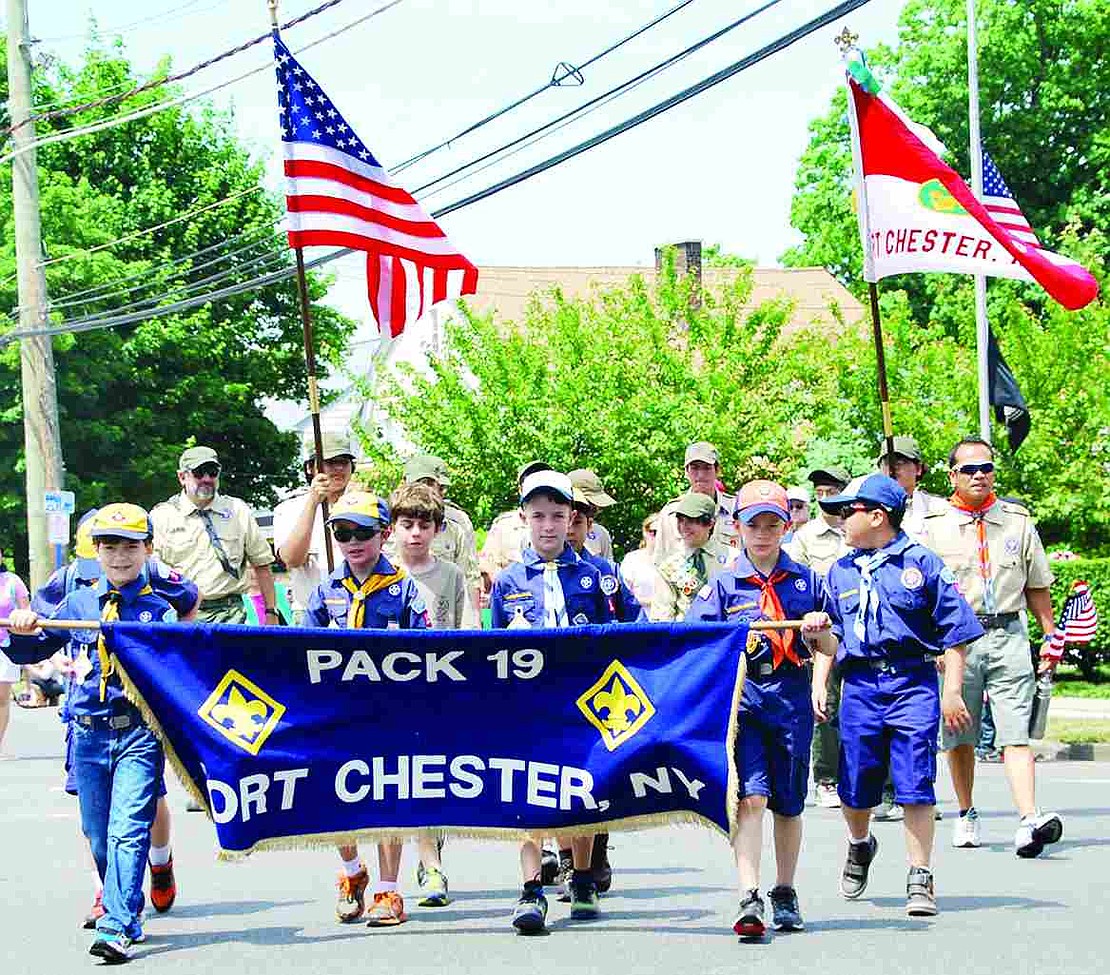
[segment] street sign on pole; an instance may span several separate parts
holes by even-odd
[[[47,514],[63,513],[67,516],[75,512],[75,495],[73,491],[47,491],[44,495],[44,509]],[[66,537],[62,541],[68,540],[68,532]],[[50,541],[55,541],[52,535]]]

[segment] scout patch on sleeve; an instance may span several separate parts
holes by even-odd
[[[957,580],[955,575],[951,569],[946,566],[941,570],[939,578],[946,584],[955,584]]]
[[[593,581],[592,577],[587,575],[582,577],[580,581],[581,588],[584,590],[590,590],[593,585]]]
[[[401,588],[399,584],[393,583],[395,584],[390,585],[388,589],[389,594],[393,596],[400,596]]]
[[[914,566],[908,566],[902,572],[900,578],[902,585],[909,590],[915,590],[921,587],[924,582],[924,577],[920,570]]]
[[[1018,554],[1020,547],[1020,539],[1016,536],[1008,536],[1004,542],[1004,548],[1007,554],[1012,555]]]
[[[794,584],[796,589],[800,592],[806,592],[808,588],[808,585],[805,579],[801,578],[796,579]]]

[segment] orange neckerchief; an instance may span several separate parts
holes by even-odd
[[[349,576],[345,576],[341,581],[343,586],[352,596],[350,613],[347,624],[347,628],[363,628],[366,601],[370,595],[395,583],[399,583],[405,576],[405,572],[400,569],[389,575],[371,574],[360,586]]]
[[[976,525],[978,544],[978,553],[979,571],[984,587],[984,612],[993,613],[995,609],[993,585],[993,576],[985,524],[985,515],[998,498],[993,490],[979,506],[971,506],[957,494],[951,495],[950,504],[956,509],[971,515]]]
[[[762,616],[770,620],[786,620],[785,612],[774,585],[789,578],[789,574],[783,570],[777,569],[765,580],[757,574],[748,577],[744,580],[760,588],[759,608]],[[766,631],[766,635],[771,645],[773,653],[773,668],[777,669],[785,658],[795,665],[801,666],[801,662],[794,648],[795,634],[791,629],[784,631]]]

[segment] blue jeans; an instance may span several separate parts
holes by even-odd
[[[122,933],[131,938],[141,935],[140,913],[143,897],[142,890],[150,844],[150,832],[155,816],[159,783],[164,767],[164,756],[160,743],[149,729],[141,725],[118,731],[105,728],[89,728],[75,723],[73,727],[75,768],[82,827],[87,838],[104,886],[103,899],[104,914],[97,923],[98,932]]]

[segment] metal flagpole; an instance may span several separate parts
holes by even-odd
[[[980,111],[975,0],[967,0],[967,22],[970,152],[972,176],[972,189],[977,199],[982,200],[984,191],[980,121]],[[978,391],[978,408],[980,436],[987,441],[991,440],[990,398],[989,394],[990,380],[988,354],[989,328],[986,304],[986,277],[980,274],[975,276],[976,336]]]
[[[315,469],[317,473],[324,471],[320,407],[310,303],[308,293],[305,267],[302,247],[295,247],[295,252],[298,290],[303,334],[309,405],[314,439]],[[325,499],[321,504],[321,515],[324,526],[324,547],[329,575],[334,569],[334,560],[331,543],[327,536],[328,505]],[[272,26],[276,30],[278,26],[277,0],[267,0]]]

